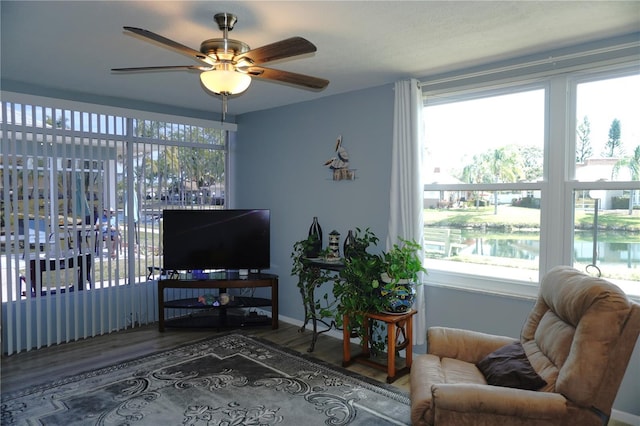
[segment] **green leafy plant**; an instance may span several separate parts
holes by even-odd
[[[377,246],[379,239],[369,228],[365,229],[355,228],[353,248],[349,257],[344,258],[344,266],[337,274],[317,268],[306,267],[305,262],[307,250],[313,242],[310,238],[295,243],[292,257],[294,261],[292,275],[297,275],[299,279],[298,285],[306,306],[313,306],[317,319],[331,320],[339,329],[344,327],[344,316],[348,318],[348,331],[352,337],[359,337],[361,344],[365,336],[369,336],[370,351],[374,354],[383,352],[387,346],[386,335],[383,329],[384,325],[378,321],[370,321],[368,331],[364,327],[364,318],[366,313],[387,311],[388,301],[383,295],[400,285],[407,285],[403,280],[417,283],[419,272],[425,271],[418,255],[420,247],[416,242],[400,239],[400,244],[395,244],[388,253],[374,253],[369,251]],[[333,297],[331,301],[326,294],[320,300],[314,300],[313,288],[327,281],[333,281]],[[391,279],[386,283],[382,283],[381,276],[387,273]],[[305,321],[309,318],[306,311]]]
[[[378,237],[367,228],[363,231],[356,227],[354,249],[350,257],[345,259],[345,266],[334,283],[334,296],[338,302],[335,321],[338,326],[344,326],[342,318],[346,315],[349,319],[349,330],[352,336],[360,338],[361,342],[368,332],[371,350],[374,354],[384,351],[387,344],[382,324],[377,321],[369,321],[370,330],[364,329],[364,317],[366,313],[375,312],[383,312],[389,309],[389,301],[386,294],[395,293],[399,288],[419,284],[418,277],[420,272],[426,272],[419,255],[420,245],[414,241],[402,239],[387,252],[380,254],[374,254],[367,251],[378,244]],[[390,278],[381,283],[383,274]]]
[[[379,274],[383,271],[381,255],[368,252],[368,249],[377,245],[378,237],[368,228],[364,230],[357,228],[354,237],[354,245],[350,257],[344,260],[344,267],[334,281],[333,294],[338,302],[336,310],[335,321],[338,327],[344,327],[343,319],[346,315],[349,320],[349,331],[352,337],[359,337],[361,342],[368,332],[374,337],[370,340],[372,352],[382,351],[385,346],[384,338],[375,338],[381,334],[374,331],[380,326],[374,320],[370,323],[372,330],[365,330],[363,325],[365,313],[381,311],[385,301],[380,297],[379,288]]]
[[[392,248],[387,252],[383,253],[383,262],[384,272],[390,279],[388,286],[395,286],[402,282],[409,282],[416,285],[420,284],[418,280],[420,272],[427,272],[423,265],[422,260],[418,255],[421,248],[419,244],[412,240],[407,240],[400,238],[400,244],[394,244]]]
[[[305,308],[305,324],[311,317],[312,313],[307,310],[307,307],[314,307],[315,317],[318,321],[327,318],[333,320],[335,309],[335,301],[330,301],[326,293],[320,301],[315,299],[314,288],[325,282],[333,280],[332,274],[328,271],[317,268],[311,268],[306,265],[305,261],[309,252],[317,242],[317,238],[312,235],[306,239],[294,243],[294,250],[291,255],[293,262],[291,275],[299,277],[297,285],[301,294]],[[320,257],[326,257],[328,253],[328,247],[320,252]]]
[[[380,293],[384,300],[385,305],[383,310],[388,312],[399,313],[407,312],[411,309],[415,295],[415,287],[421,284],[419,277],[419,272],[426,272],[419,255],[421,247],[415,241],[411,241],[400,238],[400,243],[394,244],[390,250],[383,254],[383,267],[384,271],[381,275]]]

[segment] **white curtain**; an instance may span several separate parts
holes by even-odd
[[[392,156],[391,173],[390,204],[390,216],[386,246],[387,250],[399,242],[399,238],[414,240],[423,248],[423,186],[421,180],[422,146],[423,133],[422,116],[422,96],[418,81],[414,79],[395,82],[395,93]],[[418,312],[414,318],[413,337],[413,345],[424,345],[426,338],[425,300],[423,286],[417,286],[417,290],[414,307]],[[424,276],[420,276],[420,280],[424,281]],[[421,250],[420,257],[424,258]]]

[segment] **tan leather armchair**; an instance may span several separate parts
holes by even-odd
[[[438,327],[429,328],[427,335],[427,353],[414,358],[410,378],[412,425],[492,425],[607,425],[613,403],[640,331],[640,305],[630,301],[618,287],[602,279],[594,278],[564,265],[551,270],[543,279],[536,304],[526,320],[519,339],[526,361],[547,384],[537,390],[520,389],[486,384],[487,380],[477,365],[494,351],[518,340],[504,336],[496,336],[470,331]]]

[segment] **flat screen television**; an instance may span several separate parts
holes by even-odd
[[[168,270],[203,270],[220,269],[229,270],[252,269],[268,269],[270,265],[270,210],[263,209],[227,210],[175,210],[169,209],[163,211],[163,246],[164,268]]]

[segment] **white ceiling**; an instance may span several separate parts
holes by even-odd
[[[315,44],[319,50],[314,54],[271,63],[267,66],[329,79],[331,84],[323,92],[316,92],[256,79],[246,93],[229,101],[229,114],[236,115],[384,84],[408,77],[417,78],[640,31],[640,1],[634,1],[365,1],[285,1],[207,1],[4,1],[0,3],[1,19],[1,75],[4,89],[27,87],[34,91],[44,88],[53,93],[59,90],[86,93],[116,102],[121,98],[206,111],[220,112],[220,101],[201,87],[197,73],[181,71],[134,74],[112,74],[109,68],[166,65],[193,65],[197,63],[182,55],[124,32],[122,26],[141,27],[198,50],[202,40],[222,36],[212,18],[215,13],[228,12],[236,14],[239,20],[229,37],[246,42],[253,48],[294,36],[302,36]]]

